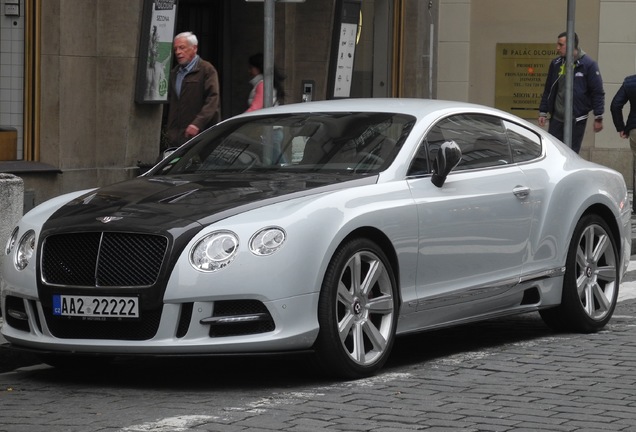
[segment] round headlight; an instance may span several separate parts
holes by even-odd
[[[16,226],[13,231],[11,235],[7,241],[6,248],[6,254],[9,255],[12,251],[16,243],[19,230],[19,227]]]
[[[198,242],[191,251],[190,258],[190,262],[195,269],[202,271],[211,272],[219,270],[230,264],[233,260],[238,250],[239,241],[237,236],[233,233],[228,231],[220,231],[209,234]]]
[[[18,244],[14,257],[14,263],[17,269],[21,270],[25,269],[34,255],[35,252],[36,240],[35,232],[33,230],[29,230],[23,235]]]
[[[286,238],[286,233],[282,228],[276,227],[269,227],[263,229],[255,234],[250,240],[249,246],[251,251],[256,255],[262,256],[271,255],[281,248]]]

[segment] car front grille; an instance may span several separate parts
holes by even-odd
[[[122,287],[151,286],[156,282],[167,248],[168,240],[162,236],[147,234],[111,232],[89,232],[85,233],[62,234],[52,235],[45,239],[42,249],[41,271],[44,283],[50,285],[88,287]]]
[[[139,320],[131,321],[95,321],[71,319],[56,317],[49,313],[45,315],[47,324],[51,333],[58,338],[69,339],[130,340],[134,341],[143,340],[149,340],[155,336],[161,319],[162,308],[144,311]]]
[[[57,338],[80,339],[147,340],[155,336],[161,319],[162,305],[150,299],[159,296],[157,292],[160,273],[168,246],[167,237],[151,234],[116,232],[86,232],[76,233],[53,234],[43,240],[41,255],[41,271],[42,289],[40,293],[43,300],[46,322],[52,334]],[[132,287],[146,302],[141,305],[140,318],[136,320],[93,320],[54,316],[51,302],[53,294],[78,294],[80,288],[84,294],[92,295],[88,290],[108,296],[116,296],[119,288],[126,288],[127,294]]]

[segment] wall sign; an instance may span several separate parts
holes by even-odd
[[[541,99],[550,62],[559,55],[554,43],[539,44],[535,43],[497,43],[496,48],[496,73],[495,96],[495,107],[523,118],[534,119],[538,118],[538,110]]]
[[[178,4],[178,0],[144,0],[141,33],[140,38],[135,97],[136,103],[163,103],[167,102],[168,85],[172,61],[172,50]]]
[[[345,98],[349,97],[352,83],[355,52],[356,47],[361,6],[361,0],[342,0],[337,3],[337,9],[341,12],[336,14],[336,18],[332,40],[332,49],[329,78],[329,85],[330,93],[329,98]]]

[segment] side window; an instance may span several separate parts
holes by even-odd
[[[449,117],[442,120],[435,126],[427,136],[427,141],[429,145],[429,159],[433,160],[441,144],[446,141],[454,141],[460,146],[462,153],[462,159],[454,171],[503,165],[512,163],[512,157],[505,130],[502,120],[496,117],[479,114],[463,114]]]
[[[407,176],[417,176],[424,175],[429,173],[429,166],[428,162],[426,141],[425,140],[421,142],[416,154],[410,166],[408,171]]]
[[[440,128],[440,124],[438,122],[427,134],[425,139],[420,144],[416,154],[407,173],[408,176],[416,176],[428,174],[431,172],[430,163],[434,160],[441,145],[445,140]]]
[[[505,122],[509,142],[511,147],[513,160],[516,163],[528,161],[540,157],[542,153],[541,137],[530,130],[516,124],[508,122]]]

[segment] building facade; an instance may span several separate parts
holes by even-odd
[[[14,173],[24,179],[26,209],[58,194],[129,179],[139,173],[139,166],[155,162],[161,149],[163,103],[135,103],[135,92],[145,0],[0,0],[0,172]],[[448,99],[496,106],[498,44],[555,44],[558,33],[566,30],[568,0],[310,0],[300,3],[291,3],[276,1],[273,39],[275,65],[285,72],[286,103],[300,102],[309,83],[313,100],[333,98],[337,78],[338,36],[347,15],[342,9],[352,3],[360,9],[353,67],[346,93],[350,97],[404,97]],[[618,169],[632,185],[632,157],[627,141],[619,138],[612,124],[608,105],[626,75],[635,74],[636,32],[632,19],[636,14],[636,0],[569,0],[575,3],[575,28],[586,53],[599,61],[606,94],[605,130],[595,134],[589,123],[581,154],[584,158]],[[247,61],[249,55],[264,50],[264,2],[239,0],[178,0],[175,33],[191,29],[199,38],[199,53],[218,68],[221,84],[222,117],[226,118],[243,112],[249,91]]]

